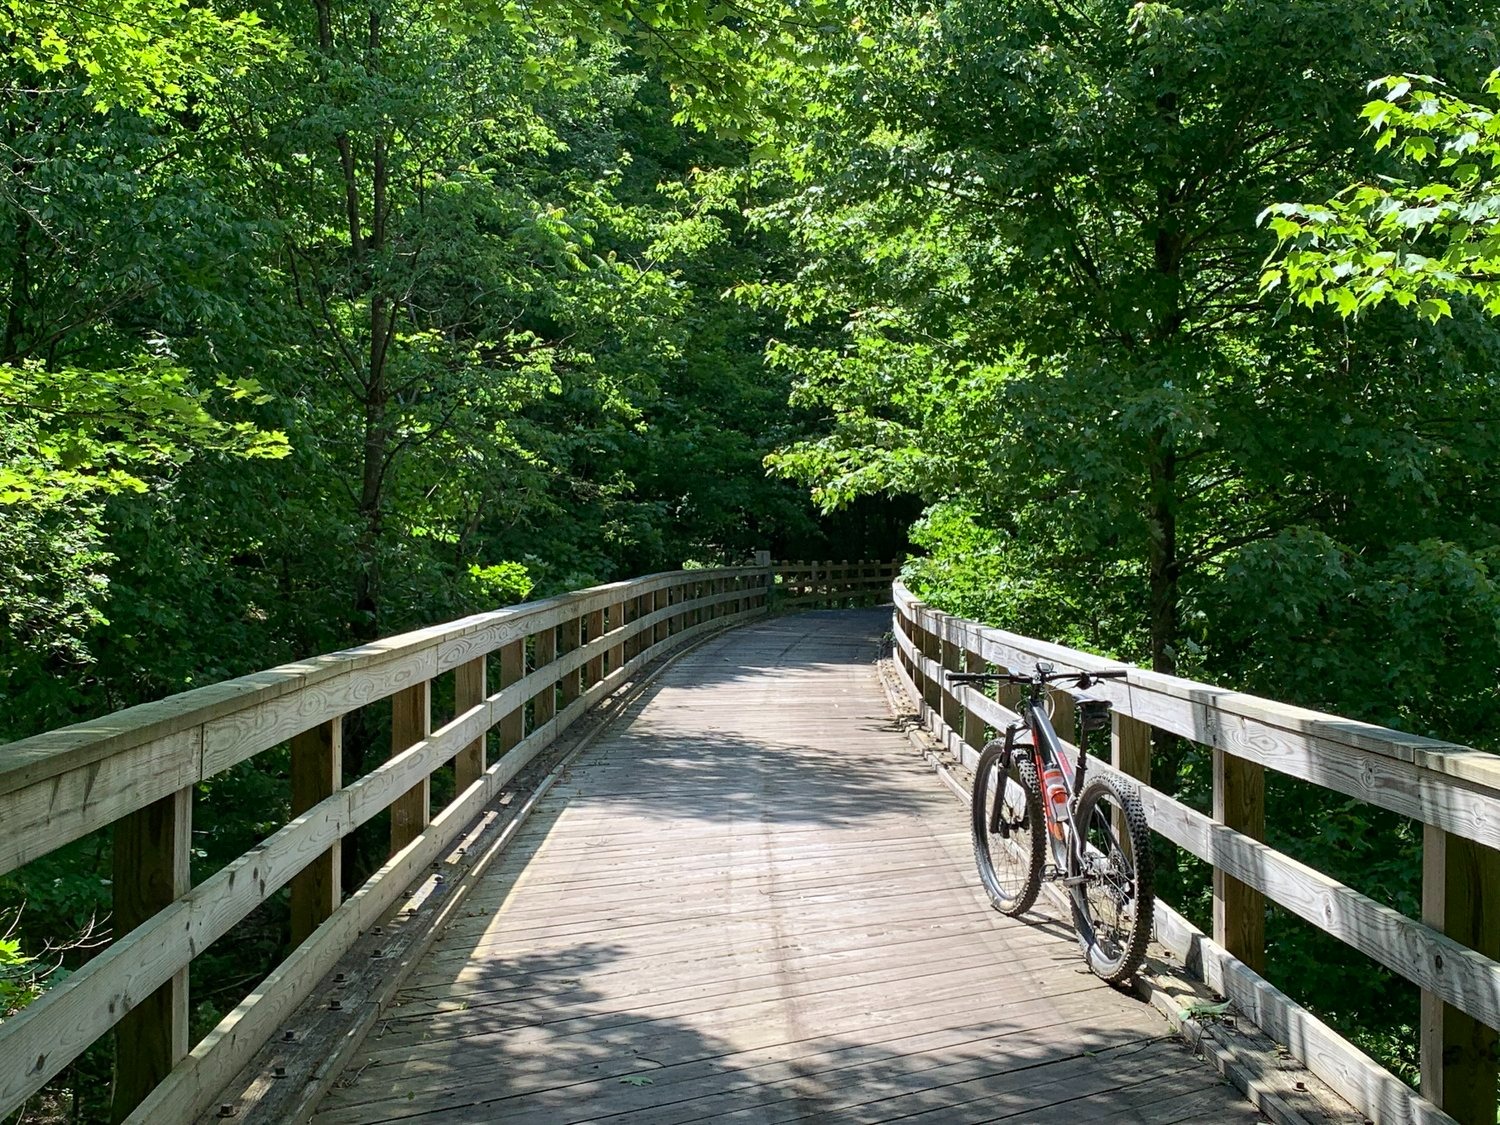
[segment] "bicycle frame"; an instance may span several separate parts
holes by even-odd
[[[1017,733],[1024,729],[1031,733],[1031,751],[1038,780],[1045,778],[1049,767],[1055,768],[1062,776],[1069,797],[1061,820],[1056,816],[1044,784],[1042,806],[1054,862],[1061,871],[1067,872],[1070,850],[1076,865],[1075,870],[1082,871],[1084,866],[1081,844],[1082,836],[1074,817],[1073,808],[1085,782],[1088,756],[1081,746],[1076,767],[1065,752],[1047,713],[1045,689],[1039,685],[1030,685],[1025,689],[1020,724],[1013,724],[1005,731],[1006,743],[1002,765],[1006,768],[1019,745],[1016,739]],[[1001,806],[997,801],[995,817]]]

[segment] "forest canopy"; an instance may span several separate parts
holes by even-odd
[[[278,663],[522,599],[658,569],[777,555],[859,558],[913,550],[907,581],[936,605],[1010,629],[1309,706],[1494,749],[1500,643],[1497,250],[1496,20],[1490,2],[1005,0],[760,0],[747,4],[332,0],[303,4],[134,0],[102,10],[18,0],[0,6],[5,97],[0,103],[0,741]],[[81,928],[107,901],[97,854],[74,848],[0,882],[0,919],[28,903],[11,958]],[[1416,914],[1414,826],[1358,806],[1319,810],[1337,876]],[[1312,979],[1323,1011],[1408,1072],[1415,1038],[1361,1018],[1386,978],[1324,957],[1313,936],[1273,928],[1273,977]],[[246,808],[286,808],[286,779],[270,771],[207,786],[204,866],[239,853],[259,828]],[[1201,803],[1208,767],[1192,748],[1162,740],[1153,767],[1158,786]],[[1183,866],[1175,891],[1203,907],[1203,878]],[[1316,840],[1272,840],[1293,855]]]

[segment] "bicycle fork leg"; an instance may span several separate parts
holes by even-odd
[[[1009,783],[1009,775],[1014,747],[1014,737],[1016,728],[1013,724],[1008,726],[1005,735],[1005,745],[997,764],[996,787],[996,794],[991,806],[988,825],[989,834],[999,834],[1007,841],[1010,835],[1009,826],[1002,827],[1002,816],[1005,805]]]

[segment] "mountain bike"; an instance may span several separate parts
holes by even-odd
[[[1077,937],[1091,971],[1110,983],[1125,980],[1140,968],[1151,933],[1154,895],[1149,831],[1140,797],[1132,786],[1111,776],[1087,777],[1087,736],[1110,729],[1110,701],[1085,696],[1077,699],[1078,758],[1075,768],[1050,721],[1047,685],[1072,683],[1085,693],[1098,680],[1125,678],[1126,671],[1060,672],[1040,662],[1033,673],[948,673],[950,683],[1008,683],[1024,688],[1019,720],[983,748],[975,772],[971,800],[973,844],[981,881],[994,908],[1007,915],[1020,916],[1035,904],[1043,879],[1061,884],[1070,900]]]

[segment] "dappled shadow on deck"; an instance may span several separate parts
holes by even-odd
[[[737,1122],[988,1121],[1224,1121],[1225,1095],[1190,1054],[1162,1034],[1142,1035],[1117,1020],[1058,1042],[1046,1034],[1046,996],[1006,1006],[992,996],[958,996],[950,986],[942,1018],[912,1020],[882,1009],[876,996],[838,1032],[805,1034],[765,1021],[754,1001],[726,1002],[709,987],[641,983],[651,1007],[683,1009],[677,1016],[620,1008],[631,985],[611,985],[611,977],[629,976],[624,946],[585,942],[553,953],[518,956],[490,969],[507,998],[483,1008],[444,1007],[411,994],[370,1044],[357,1079],[361,1098],[331,1105],[315,1119],[320,1125],[396,1120],[545,1125],[605,1120],[623,1125],[668,1125],[712,1119]]]
[[[963,814],[887,717],[873,669],[875,642],[889,618],[878,612],[806,613],[714,639],[668,670],[559,782],[414,975],[345,1083],[324,1102],[320,1124],[387,1121],[666,1124],[708,1120],[738,1122],[1255,1121],[1178,1042],[1153,1012],[1088,975],[1066,930],[1015,923],[991,912],[973,885]]]

